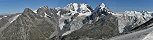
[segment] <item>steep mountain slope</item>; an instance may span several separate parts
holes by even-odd
[[[49,37],[52,33],[53,31],[54,33],[55,28],[52,26],[57,26],[53,24],[56,22],[52,23],[54,22],[48,22],[46,18],[45,20],[45,15],[41,15],[43,14],[45,13],[43,13],[40,15],[36,13],[34,13],[31,9],[27,8],[26,8],[22,14],[18,14],[12,17],[8,20],[9,21],[5,23],[4,21],[5,25],[0,28],[1,31],[0,32],[1,32],[0,37],[1,35],[0,39],[3,40],[43,40]],[[42,8],[40,8],[44,10],[46,10]],[[46,11],[42,11],[44,12]]]

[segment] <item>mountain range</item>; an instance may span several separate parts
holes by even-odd
[[[43,6],[37,9],[39,10],[35,11],[34,11],[29,8],[25,8],[23,12],[21,13],[12,14],[8,15],[0,15],[0,40],[149,40],[153,39],[152,37],[153,25],[153,12],[143,11],[127,11],[119,13],[114,12],[109,9],[109,7],[103,3],[99,4],[94,10],[90,5],[82,3],[81,4],[77,3],[71,3],[62,8],[50,8],[47,6]]]

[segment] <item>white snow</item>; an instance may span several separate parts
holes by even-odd
[[[60,30],[62,30],[64,25],[65,25],[64,21],[68,19],[70,21],[72,21],[70,25],[71,25],[70,30],[63,33],[62,36],[64,36],[71,33],[72,32],[82,27],[83,23],[82,25],[82,21],[86,16],[90,16],[92,14],[90,9],[87,8],[87,4],[82,4],[72,3],[67,6],[70,11],[70,13],[65,14],[61,15],[59,13],[61,12],[56,13],[58,14],[56,15],[60,15],[61,19],[60,17],[59,21],[60,25],[59,23]],[[73,22],[71,19],[72,15],[76,14],[76,13],[80,14],[74,19],[73,18]],[[67,15],[72,14],[69,16]],[[80,7],[77,6],[80,5]],[[81,11],[76,11],[79,10],[80,10]],[[72,9],[71,10],[71,8],[72,8]],[[81,9],[79,9],[79,8],[80,8]],[[73,9],[75,10],[72,10]]]
[[[78,17],[79,16],[89,16],[93,13],[89,12],[85,12],[87,13],[79,13]]]
[[[152,17],[150,13],[146,12],[142,12],[134,11],[125,11],[125,14],[129,16],[137,16],[139,18],[146,17],[144,18],[151,17]],[[142,15],[143,14],[145,15]]]
[[[75,11],[71,11],[71,13],[67,13],[73,15],[79,12]]]
[[[47,17],[46,11],[44,14],[45,14],[44,17]]]
[[[91,10],[87,8],[87,4],[80,4],[80,12],[78,16],[90,16],[91,14]]]
[[[8,16],[4,16],[2,17],[6,17]]]
[[[96,12],[100,10],[103,11],[108,11],[109,10],[104,3],[101,3],[99,6],[98,5],[94,11]]]
[[[79,16],[83,16],[83,15],[87,16],[91,15],[91,10],[87,8],[89,7],[86,7],[89,5],[82,3],[83,4],[71,3],[67,5],[66,8],[66,9],[71,10],[69,11],[71,12],[66,14],[71,14],[71,16],[77,13],[79,13]],[[80,6],[79,7],[79,5],[80,5]],[[73,11],[73,9],[74,9],[74,10]],[[77,11],[78,10],[80,11]]]
[[[60,12],[62,11],[58,11],[58,13],[55,13],[59,16],[60,16]]]
[[[100,18],[101,17],[96,17],[96,21],[98,21]]]
[[[10,22],[11,23],[17,19],[19,15],[20,16],[22,14],[19,14],[14,17],[13,18]]]
[[[77,9],[79,8],[77,3],[71,3],[69,4],[65,7],[65,8],[71,11],[75,11],[79,10]],[[73,9],[74,9],[75,10],[73,10]]]
[[[78,4],[77,3],[73,3],[74,10],[77,11],[78,9]]]
[[[38,7],[41,8],[43,7]]]
[[[59,7],[54,8],[57,10],[62,9]]]
[[[105,9],[105,4],[103,3],[102,2],[100,6],[102,10],[104,7]]]
[[[123,13],[129,16],[131,16],[142,15],[142,13],[141,12],[133,11],[126,11]]]
[[[63,21],[62,23],[59,24],[60,30],[62,30],[64,25],[65,25]]]
[[[35,13],[37,13],[37,10],[32,11]]]
[[[64,8],[70,11],[72,13],[67,13],[73,15],[79,12],[76,10],[79,10],[79,6],[78,5],[80,4],[75,3],[71,3],[69,4]]]
[[[74,31],[76,30],[71,30],[69,31],[68,31],[62,34],[62,36],[68,35],[69,34]]]
[[[91,12],[91,10],[87,8],[87,4],[80,4],[80,11],[83,12],[87,11]]]
[[[80,4],[80,9],[84,10],[88,10],[87,5],[88,4]]]
[[[64,21],[65,19],[68,19],[71,20],[72,15],[76,14],[77,13],[80,14],[75,19],[73,19],[73,21],[70,23],[71,26],[69,31],[67,31],[61,35],[64,36],[71,33],[72,32],[81,28],[83,24],[82,21],[86,16],[90,16],[92,13],[90,9],[88,9],[88,5],[87,4],[79,4],[80,5],[80,7],[78,7],[78,4],[75,3],[73,3],[73,5],[75,10],[70,10],[71,12],[64,15],[61,15],[61,17],[62,19],[61,18],[59,23],[60,23],[59,26],[62,31],[63,27],[65,24],[64,24]],[[67,14],[71,14],[71,16],[67,16]],[[90,20],[90,24],[92,20]],[[79,10],[78,12],[77,10]],[[78,9],[78,8],[80,8]],[[63,20],[64,19],[64,20]]]

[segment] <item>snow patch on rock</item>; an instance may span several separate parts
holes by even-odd
[[[19,14],[14,17],[13,18],[10,22],[11,23],[17,19],[21,14]]]
[[[60,12],[62,11],[58,11],[56,14],[59,16],[60,16]]]
[[[48,16],[45,11],[44,15],[45,13],[44,17],[47,17]]]

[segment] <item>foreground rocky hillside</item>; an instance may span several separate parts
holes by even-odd
[[[99,5],[94,9],[89,5],[87,4],[83,4],[71,3],[69,4],[63,8],[59,9],[55,8],[49,8],[46,6],[41,7],[36,11],[32,11],[31,9],[27,8],[24,9],[23,13],[12,14],[8,15],[1,15],[0,18],[0,40],[130,40],[144,40],[153,39],[149,37],[153,34],[150,33],[153,31],[152,26],[153,21],[152,14],[153,12],[143,11],[127,11],[120,13],[115,13],[112,11],[103,3]]]

